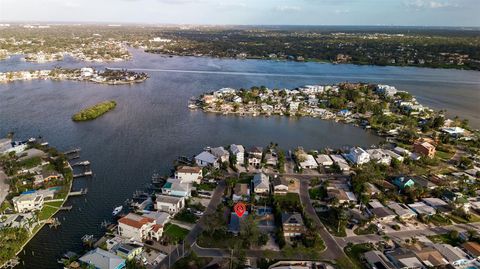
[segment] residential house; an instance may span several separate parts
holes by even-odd
[[[156,203],[155,205],[157,210],[161,211],[166,212],[173,215],[174,214],[178,213],[185,205],[185,199],[186,198],[182,197],[167,195],[156,195]]]
[[[396,217],[395,213],[376,200],[372,200],[369,204],[370,208],[369,210],[372,215],[378,220],[383,222],[392,221]]]
[[[457,138],[463,136],[465,129],[458,127],[445,127],[441,129],[443,133],[445,133],[451,136],[452,137]]]
[[[244,163],[244,158],[245,150],[243,146],[241,145],[232,144],[231,146],[230,144],[230,150],[234,157],[235,155],[236,159],[236,164],[239,165],[243,165]]]
[[[157,211],[150,211],[143,213],[143,215],[142,216],[154,219],[157,225],[158,224],[165,226],[165,224],[169,222],[172,217],[169,213],[165,212]]]
[[[433,247],[440,252],[445,259],[451,264],[455,266],[459,266],[467,264],[469,260],[468,256],[464,251],[457,247],[454,247],[448,244],[433,244]]]
[[[388,258],[395,266],[396,268],[401,269],[421,269],[425,268],[422,263],[411,250],[406,249],[401,247],[398,248],[392,251],[386,252],[385,254]]]
[[[438,187],[437,185],[425,178],[421,177],[415,177],[414,180],[416,185],[420,186],[422,188],[426,189],[433,190]]]
[[[154,219],[135,214],[136,213],[129,213],[128,215],[118,220],[118,234],[125,238],[129,238],[140,242],[144,239],[148,239],[148,233],[153,227],[155,223]]]
[[[303,169],[314,169],[318,168],[318,166],[317,162],[316,162],[314,157],[310,154],[303,154],[303,161],[302,159],[299,163],[299,166]]]
[[[278,177],[278,176],[273,179],[273,190],[276,195],[281,194],[279,195],[287,194],[289,189],[289,183],[287,179],[283,177]]]
[[[435,146],[427,142],[418,141],[414,143],[414,152],[427,157],[429,158],[433,158],[435,155]]]
[[[115,247],[111,250],[114,251],[116,255],[129,261],[133,260],[134,258],[139,256],[142,253],[143,249],[141,246],[136,246],[138,245],[120,243],[120,244],[115,245]]]
[[[435,208],[432,207],[422,202],[415,202],[417,203],[408,204],[408,208],[409,206],[413,211],[419,215],[425,215],[430,216],[435,214],[436,212]]]
[[[390,165],[392,158],[389,154],[382,149],[370,149],[366,151],[370,156],[370,159],[375,161],[379,164]]]
[[[270,190],[270,187],[269,178],[266,174],[262,173],[256,173],[253,179],[253,190],[255,194],[268,194]]]
[[[396,161],[402,162],[404,161],[404,157],[390,150],[386,149],[384,149],[383,152],[387,154],[392,158],[398,160]]]
[[[399,148],[398,146],[393,149],[393,152],[402,156],[410,157],[412,153],[408,150],[404,148],[400,147]]]
[[[179,179],[171,178],[170,177],[164,185],[163,185],[161,189],[163,194],[182,197],[190,197],[191,195],[191,191],[192,187],[191,184],[186,183],[182,183]]]
[[[283,233],[284,237],[288,238],[300,236],[304,234],[306,230],[303,221],[301,214],[294,212],[292,213],[282,213],[282,223]]]
[[[249,165],[254,167],[259,168],[261,164],[263,151],[263,148],[259,147],[252,147],[248,152],[248,163]]]
[[[357,199],[354,193],[353,192],[345,191],[346,190],[336,188],[328,187],[327,190],[327,196],[329,200],[336,200],[339,204],[348,203],[356,203]]]
[[[414,186],[415,182],[412,177],[399,176],[401,177],[398,177],[393,180],[393,184],[399,188],[401,190],[405,189],[406,187],[410,187],[410,188]]]
[[[330,155],[330,156],[334,163],[338,165],[338,166],[342,172],[349,171],[350,169],[350,167],[344,158],[340,155]]]
[[[417,216],[417,214],[412,210],[404,204],[391,201],[386,205],[391,209],[398,215],[400,219],[405,220],[413,218]]]
[[[370,250],[372,251],[364,252],[363,256],[367,264],[373,269],[395,269],[395,267],[394,266],[382,252],[375,250]]]
[[[393,86],[387,85],[377,85],[376,90],[376,92],[383,95],[387,97],[392,97],[397,93],[397,89]]]
[[[174,177],[179,180],[183,183],[195,183],[199,184],[201,183],[202,175],[202,168],[200,167],[184,166],[180,166],[176,169]]]
[[[79,258],[80,262],[88,265],[88,269],[92,267],[96,269],[122,269],[126,267],[125,261],[126,260],[112,253],[99,248],[95,248],[95,249],[88,252],[86,254]]]
[[[448,262],[440,253],[440,252],[433,248],[429,247],[427,248],[422,248],[424,249],[414,251],[415,254],[417,258],[421,261],[429,268],[437,268],[445,266],[449,263]]]
[[[476,242],[465,242],[462,246],[466,251],[469,255],[476,259],[479,259],[480,257],[480,244]]]
[[[365,185],[365,193],[369,195],[370,196],[374,196],[380,194],[381,192],[375,185],[369,182],[366,182]]]
[[[221,163],[227,162],[229,161],[230,153],[222,147],[215,147],[210,150],[211,154],[215,156]]]
[[[363,149],[359,147],[355,147],[351,148],[349,153],[347,154],[346,155],[347,159],[356,165],[361,165],[370,161],[370,155]]]
[[[15,211],[21,213],[23,213],[33,211],[40,210],[43,208],[44,204],[44,196],[36,192],[27,192],[13,198],[12,197],[12,202],[14,206]]]
[[[211,166],[215,168],[219,168],[219,165],[218,158],[213,155],[210,152],[204,151],[198,155],[194,157],[195,161],[196,164],[201,167]]]
[[[234,187],[234,191],[233,193],[232,200],[236,202],[241,200],[248,201],[250,197],[250,189],[248,184],[241,183],[237,183]]]
[[[438,198],[434,198],[430,197],[428,198],[423,198],[422,201],[426,204],[434,208],[435,208],[436,211],[446,211],[448,206],[448,204],[444,201]]]
[[[271,166],[276,167],[278,163],[278,157],[276,152],[272,150],[269,150],[265,155],[265,164]]]
[[[6,151],[12,148],[12,139],[8,138],[4,138],[0,139],[0,154],[1,154]]]
[[[318,164],[323,166],[328,167],[333,165],[333,161],[329,156],[325,154],[320,154],[322,155],[318,155],[316,159],[315,159]]]

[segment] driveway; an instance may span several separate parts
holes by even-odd
[[[8,194],[9,190],[9,184],[7,184],[7,176],[4,172],[2,168],[0,168],[0,205],[2,204]]]

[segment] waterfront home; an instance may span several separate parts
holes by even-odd
[[[33,211],[40,210],[43,208],[44,204],[44,197],[43,195],[36,192],[27,192],[13,198],[12,197],[12,202],[14,206],[14,208],[16,212],[23,213]]]
[[[80,76],[84,78],[90,77],[94,75],[95,73],[94,69],[92,68],[86,67],[84,67],[80,69]]]
[[[147,213],[143,213],[143,216],[146,217],[151,218],[155,220],[156,224],[163,225],[163,226],[168,222],[169,222],[172,217],[169,213],[165,212],[157,211],[150,211]]]
[[[158,240],[161,238],[163,231],[163,225],[157,224],[155,220],[151,218],[139,215],[133,213],[129,213],[124,217],[118,220],[118,234],[123,237],[140,242],[143,240],[152,239]]]
[[[463,244],[462,245],[462,246],[468,254],[474,258],[475,259],[479,259],[480,257],[480,244],[476,242],[467,242]]]
[[[376,92],[383,95],[387,97],[392,97],[397,93],[397,89],[393,86],[387,85],[382,85],[380,84],[376,86]]]
[[[2,215],[5,217],[2,219],[0,219],[0,229],[6,227],[19,228],[23,228],[29,231],[32,231],[37,224],[35,220],[36,220],[36,215],[32,212],[27,212],[29,213],[16,214],[6,215]]]
[[[266,174],[262,173],[259,173],[255,174],[252,182],[253,184],[253,190],[255,194],[268,194],[270,190],[270,187],[269,178]]]
[[[347,159],[356,165],[361,165],[370,161],[370,155],[363,149],[359,147],[355,147],[351,148],[349,153],[347,154],[346,155]]]
[[[231,146],[230,144],[230,150],[233,155],[236,159],[236,164],[239,165],[243,165],[244,163],[244,158],[245,150],[243,146],[241,145],[232,144]]]
[[[126,267],[125,261],[126,260],[112,253],[99,248],[95,248],[95,249],[88,252],[86,254],[79,258],[80,262],[87,265],[88,268],[103,269],[122,269]]]
[[[393,151],[395,153],[405,157],[410,157],[412,153],[408,150],[404,148],[400,147],[398,147],[398,146],[394,148]]]
[[[417,203],[408,204],[408,208],[409,206],[413,211],[419,215],[423,215],[430,216],[435,214],[436,212],[435,208],[432,207],[422,202],[415,202]]]
[[[228,226],[228,230],[226,230],[234,235],[238,235],[240,232],[240,222],[245,219],[246,219],[248,215],[248,211],[246,211],[240,218],[235,212],[231,212],[230,216],[230,220]]]
[[[259,147],[251,147],[253,148],[249,149],[247,156],[248,156],[248,164],[256,168],[260,168],[261,163],[262,159],[263,152],[263,148]]]
[[[418,141],[414,143],[414,152],[427,157],[429,158],[433,158],[435,155],[435,147],[431,144],[425,141],[424,142],[420,141]]]
[[[303,160],[299,162],[299,166],[303,169],[314,169],[318,168],[318,166],[317,162],[316,162],[314,157],[310,154],[303,154]]]
[[[362,255],[368,265],[372,268],[379,269],[383,268],[384,269],[395,269],[395,268],[388,259],[382,252],[376,250],[373,250],[366,252]]]
[[[222,163],[227,162],[229,161],[230,153],[222,147],[214,147],[216,148],[211,148],[210,152]]]
[[[163,195],[159,194],[161,195],[156,195],[156,201],[155,208],[160,211],[166,212],[173,215],[179,212],[185,205],[185,198],[183,197],[167,195]]]
[[[445,128],[441,128],[441,131],[446,134],[450,135],[452,137],[457,138],[463,136],[464,132],[465,134],[465,129],[458,127],[443,127]]]
[[[318,155],[316,159],[315,159],[318,164],[323,166],[328,167],[333,165],[333,161],[329,156],[325,154],[320,154],[322,155]]]
[[[129,261],[134,259],[134,258],[139,256],[143,251],[143,248],[140,246],[131,244],[119,243],[121,244],[117,244],[113,249],[112,247],[112,251],[114,251],[116,255]]]
[[[346,118],[347,117],[351,115],[352,113],[347,109],[342,109],[344,110],[340,110],[337,114],[338,116]]]
[[[340,155],[330,155],[331,158],[336,165],[337,163],[337,165],[342,172],[349,171],[350,169],[350,167],[344,158]]]
[[[219,165],[218,158],[214,156],[214,155],[207,151],[204,151],[198,155],[194,157],[195,161],[195,162],[198,166],[203,167],[210,166],[215,168],[219,168]]]
[[[199,184],[201,183],[202,175],[202,169],[203,168],[194,166],[195,167],[189,166],[180,166],[176,169],[174,177],[179,180],[183,183],[195,183]]]
[[[413,218],[415,218],[417,215],[414,211],[409,208],[404,204],[391,201],[386,205],[396,213],[400,219],[405,220]]]
[[[354,193],[353,192],[345,191],[346,190],[331,187],[327,187],[327,196],[328,200],[338,202],[339,204],[350,203],[356,203],[357,199]]]
[[[277,167],[278,161],[278,156],[276,152],[272,149],[269,149],[265,155],[265,164],[273,167]]]
[[[190,197],[191,195],[191,191],[192,187],[191,184],[187,183],[182,183],[179,179],[169,178],[165,184],[163,185],[161,189],[163,194],[182,197]]]
[[[440,252],[445,259],[452,265],[455,266],[459,266],[467,264],[469,261],[468,255],[462,250],[458,247],[454,247],[448,244],[433,244],[433,247]]]
[[[404,190],[406,187],[410,187],[410,188],[414,186],[415,182],[412,177],[399,176],[401,177],[397,177],[393,180],[393,184],[399,188],[400,190]]]
[[[278,176],[274,178],[273,183],[273,190],[275,195],[283,195],[288,193],[289,189],[289,183],[287,179],[283,177],[278,177]]]
[[[365,151],[370,155],[370,159],[375,161],[379,164],[390,165],[392,158],[389,154],[382,149],[370,149]]]
[[[232,196],[232,200],[235,202],[243,200],[244,201],[248,201],[250,197],[250,189],[248,184],[242,183],[237,183],[234,187],[233,195]]]
[[[288,213],[282,212],[282,226],[283,234],[285,238],[290,238],[300,236],[304,234],[306,230],[301,214],[296,212]]]
[[[402,247],[400,247],[392,251],[386,252],[385,254],[390,261],[394,264],[396,268],[403,269],[421,269],[425,268],[422,263],[411,250],[406,249]]]

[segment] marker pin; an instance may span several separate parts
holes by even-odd
[[[234,210],[235,212],[240,219],[246,211],[246,207],[244,203],[240,202],[239,201],[236,205],[235,203]]]

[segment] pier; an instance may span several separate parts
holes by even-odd
[[[59,208],[59,210],[71,211],[70,210],[74,207],[70,205],[71,206],[64,206]]]
[[[64,152],[65,155],[69,155],[71,154],[78,153],[82,150],[79,148],[75,148],[71,150],[69,150]]]
[[[90,164],[91,163],[87,160],[85,161],[83,161],[77,162],[71,165],[72,167],[81,166],[89,166]]]
[[[87,188],[83,189],[83,188],[77,191],[71,191],[68,196],[70,197],[73,196],[79,196],[87,194],[88,190]]]
[[[88,177],[93,175],[93,172],[90,170],[86,171],[81,173],[75,174],[74,173],[73,178]]]

